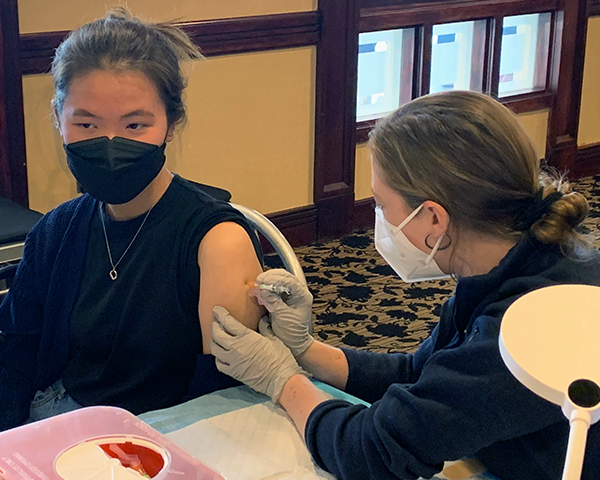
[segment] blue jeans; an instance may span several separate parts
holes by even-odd
[[[30,406],[30,415],[26,423],[30,423],[81,408],[83,408],[66,392],[61,379],[45,390],[36,392],[33,400]]]

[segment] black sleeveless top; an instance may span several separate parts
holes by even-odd
[[[66,390],[81,406],[106,405],[122,407],[136,414],[177,404],[186,396],[190,396],[190,381],[196,384],[196,395],[232,385],[233,381],[216,370],[213,356],[202,354],[202,342],[198,311],[200,274],[197,257],[200,241],[211,228],[221,222],[236,222],[246,229],[260,258],[260,247],[252,230],[242,215],[226,203],[215,200],[176,174],[167,190],[151,211],[134,242],[117,267],[118,277],[113,281],[109,275],[111,268],[99,210],[91,222],[89,243],[79,295],[72,312],[69,336],[69,359],[62,377]],[[103,215],[113,262],[118,262],[144,220],[145,215],[126,221],[115,221]]]

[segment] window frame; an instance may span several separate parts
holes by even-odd
[[[561,0],[488,0],[480,1],[466,0],[450,2],[441,9],[439,4],[411,4],[403,0],[362,0],[360,13],[359,34],[369,32],[403,28],[414,29],[414,40],[412,61],[403,61],[401,83],[410,81],[412,86],[412,99],[429,93],[432,49],[432,31],[435,24],[471,21],[475,22],[472,58],[482,57],[482,65],[472,71],[471,88],[493,96],[517,114],[551,108],[557,93],[552,84],[556,44],[561,41],[556,36],[557,13],[561,7]],[[545,87],[541,90],[498,98],[503,19],[509,16],[550,13],[540,18],[540,27],[545,32],[537,37],[536,72],[543,71],[541,67],[545,65],[545,73],[536,77],[536,84],[544,82]],[[368,140],[368,132],[377,124],[375,120],[356,122],[356,143]],[[548,49],[538,48],[547,39]]]

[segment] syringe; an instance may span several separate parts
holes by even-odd
[[[261,290],[266,290],[280,295],[282,294],[291,295],[291,289],[285,286],[272,284],[267,284],[261,283],[257,286]]]

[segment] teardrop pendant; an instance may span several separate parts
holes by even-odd
[[[98,206],[102,224],[105,241],[108,255],[110,263],[113,268],[109,271],[109,275],[112,281],[116,280],[118,276],[116,268],[121,262],[133,244],[143,227],[153,207],[149,209],[144,218],[137,231],[129,244],[121,256],[115,264],[114,264],[111,252],[105,225],[104,214],[102,207],[102,203],[99,202]]]

